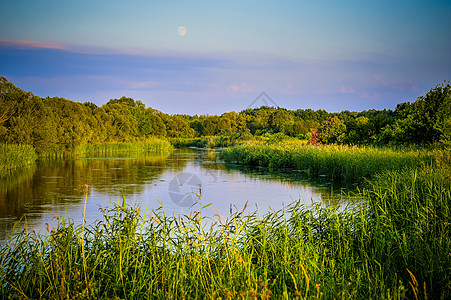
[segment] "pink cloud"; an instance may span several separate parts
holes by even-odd
[[[374,79],[381,85],[385,87],[389,88],[393,90],[404,91],[408,91],[417,92],[418,90],[418,86],[410,81],[404,82],[398,82],[393,80],[389,80],[382,78],[379,76],[375,74],[372,75],[373,79]]]
[[[228,87],[228,90],[234,92],[244,92],[248,93],[249,92],[253,92],[255,91],[254,87],[250,86],[247,82],[243,82],[240,84],[233,84]]]
[[[68,49],[66,45],[62,43],[54,41],[47,41],[25,40],[10,40],[0,39],[0,45],[4,45],[4,46],[20,48],[24,49],[29,48],[38,48],[55,49],[66,50]]]
[[[347,88],[343,85],[342,85],[339,92],[345,94],[353,94],[355,93],[355,89],[353,88]]]

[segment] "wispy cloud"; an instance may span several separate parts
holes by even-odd
[[[355,89],[353,88],[348,88],[343,85],[342,85],[339,91],[339,93],[346,94],[353,94],[355,93]]]
[[[372,77],[376,82],[386,88],[388,88],[394,90],[404,91],[417,92],[418,90],[418,85],[414,83],[411,81],[400,81],[390,80],[383,78],[377,74],[373,74]]]
[[[255,92],[255,88],[247,83],[248,82],[242,82],[238,84],[233,84],[228,87],[228,91],[237,92],[243,92],[247,93],[251,92]]]
[[[54,41],[49,41],[27,40],[12,40],[0,39],[0,46],[8,47],[12,47],[20,49],[38,48],[51,49],[68,50],[68,46],[63,43]]]

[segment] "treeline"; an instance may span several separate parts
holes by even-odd
[[[420,145],[441,144],[449,147],[451,143],[451,88],[449,81],[437,86],[412,103],[408,102],[398,104],[395,110],[369,110],[361,112],[344,111],[339,113],[330,113],[324,110],[299,109],[293,110],[271,107],[249,108],[238,113],[233,111],[219,115],[169,115],[152,108],[146,108],[141,101],[130,98],[111,99],[108,103],[100,107],[90,102],[81,103],[68,100],[59,97],[43,98],[24,91],[8,81],[5,77],[0,77],[0,142],[31,145],[40,153],[56,151],[70,151],[82,145],[110,142],[126,142],[142,140],[152,136],[175,138],[190,138],[210,136],[221,136],[233,141],[253,138],[257,136],[276,137],[280,138],[291,137],[306,139],[315,144],[393,145]]]

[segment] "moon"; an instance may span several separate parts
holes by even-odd
[[[177,29],[177,31],[178,35],[183,37],[184,36],[186,35],[187,31],[186,27],[184,26],[179,26]]]

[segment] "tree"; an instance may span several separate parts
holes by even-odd
[[[162,113],[158,113],[160,114],[151,114],[151,121],[153,130],[152,135],[163,137],[164,137],[167,135],[166,126],[161,117]]]
[[[321,145],[320,132],[318,129],[315,128],[311,130],[310,137],[310,142],[311,144],[316,146]]]
[[[131,107],[135,107],[143,109],[145,109],[145,105],[139,100],[136,101],[132,98],[131,98],[123,96],[119,99],[112,99],[106,104],[122,104],[127,105]]]
[[[346,126],[344,122],[336,116],[332,117],[328,117],[322,124],[320,130],[320,138],[323,144],[330,144],[334,143],[339,144],[343,143],[345,138]]]
[[[293,123],[293,118],[287,110],[279,108],[279,109],[274,110],[269,116],[268,120],[269,126],[273,131],[274,132],[281,132],[287,135],[290,135],[292,130]]]
[[[139,135],[138,122],[132,114],[130,110],[130,106],[126,104],[116,103],[108,104],[104,106],[106,113],[111,116],[113,120],[112,124],[115,130],[113,137],[115,141],[125,141],[133,139]]]
[[[451,113],[451,87],[448,81],[443,84],[439,85],[432,89],[424,96],[420,97],[413,103],[406,102],[397,105],[395,112],[396,116],[395,122],[383,128],[383,137],[386,142],[394,142],[400,144],[412,144],[425,145],[439,142],[446,145],[449,138],[449,120]]]
[[[360,116],[355,119],[351,118],[345,123],[347,131],[346,136],[345,142],[348,144],[355,144],[366,145],[370,143],[369,131],[368,126],[369,119],[364,116]]]
[[[204,128],[203,124],[202,123],[199,119],[193,120],[195,121],[190,122],[190,127],[196,131],[196,135],[199,136],[203,136]]]
[[[165,126],[166,124],[167,133],[168,137],[179,138],[191,138],[195,136],[196,132],[190,126],[188,119],[180,115],[171,115],[173,116],[169,116],[167,120]]]

